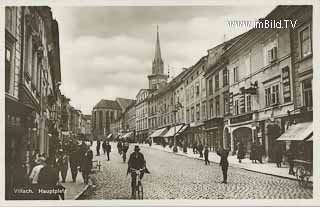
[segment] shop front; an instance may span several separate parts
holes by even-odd
[[[204,128],[206,136],[205,142],[207,146],[208,146],[210,151],[216,151],[220,148],[223,147],[223,118],[213,118],[215,119],[211,119],[204,122]]]
[[[188,147],[192,147],[193,145],[197,145],[201,144],[204,146],[208,144],[205,134],[204,128],[204,124],[194,125],[195,124],[190,124],[190,126],[186,131],[185,136],[187,141],[187,145]]]

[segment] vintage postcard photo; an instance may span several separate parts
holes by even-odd
[[[313,61],[313,5],[240,5],[235,5],[117,6],[110,5],[94,6],[47,5],[39,6],[3,6],[5,21],[4,37],[5,89],[5,200],[142,200],[289,199],[313,199],[313,119],[313,112],[315,88]]]

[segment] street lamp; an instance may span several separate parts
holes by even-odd
[[[174,138],[173,136],[174,140],[174,143],[173,152],[176,152],[174,153],[178,152],[178,150],[176,142],[176,113],[182,108],[184,107],[182,105],[179,101],[177,104],[176,103],[172,112],[174,113]]]

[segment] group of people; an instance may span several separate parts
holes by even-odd
[[[117,144],[117,146],[118,152],[121,156],[122,154],[123,162],[126,162],[126,154],[129,148],[129,142],[126,140],[123,141],[123,143],[120,139]]]
[[[252,143],[250,150],[250,159],[252,162],[253,163],[257,163],[258,160],[262,165],[263,161],[262,163],[263,150],[263,146],[260,142],[256,141]],[[240,141],[237,144],[237,157],[239,161],[240,164],[243,158],[244,159],[247,152],[246,146]]]
[[[108,141],[104,140],[102,144],[102,147],[104,155],[107,154],[107,158],[109,162],[110,160],[111,146]],[[101,141],[99,140],[97,140],[96,151],[96,155],[99,156],[100,156]]]

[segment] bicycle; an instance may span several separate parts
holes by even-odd
[[[143,187],[140,177],[142,169],[139,170],[131,168],[131,173],[135,173],[136,178],[137,176],[136,180],[135,187],[134,185],[135,196],[134,198],[136,199],[136,195],[139,197],[137,197],[139,200],[143,200]]]

